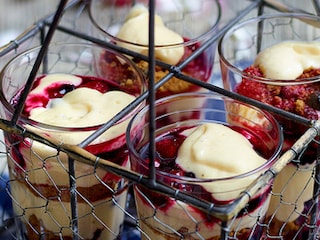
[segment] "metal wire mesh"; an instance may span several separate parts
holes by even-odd
[[[1,141],[1,159],[12,163],[11,167],[19,165],[13,157],[17,147],[26,146],[27,155],[39,164],[30,171],[24,171],[16,178],[8,178],[6,164],[1,170],[2,174],[0,180],[1,185],[0,192],[7,201],[2,202],[1,220],[1,232],[3,239],[17,239],[24,237],[16,233],[22,226],[21,221],[25,222],[31,237],[28,239],[66,239],[62,236],[66,234],[75,239],[97,239],[103,235],[103,239],[131,239],[151,236],[155,230],[146,233],[141,229],[146,223],[152,226],[160,226],[156,229],[160,235],[167,231],[174,239],[206,239],[199,231],[204,220],[195,218],[187,204],[202,210],[209,215],[222,220],[211,230],[221,232],[221,239],[255,239],[255,231],[263,232],[264,239],[284,239],[284,235],[289,239],[306,239],[305,233],[309,234],[309,239],[316,239],[318,235],[318,162],[306,169],[300,168],[298,164],[286,178],[282,187],[271,194],[278,198],[279,202],[265,221],[257,221],[253,228],[243,230],[241,226],[241,218],[236,218],[248,210],[247,204],[251,196],[263,186],[267,185],[284,167],[289,161],[298,162],[300,157],[311,143],[318,145],[317,139],[320,129],[320,123],[316,121],[311,121],[280,111],[279,113],[311,126],[292,147],[264,174],[247,189],[234,203],[221,205],[217,205],[198,199],[160,183],[153,185],[147,177],[93,155],[78,146],[65,144],[35,132],[19,125],[13,125],[7,120],[1,119],[0,127],[6,134],[17,137],[8,137],[8,142]],[[147,205],[143,216],[136,216],[136,206],[133,199],[133,189],[136,183],[171,197],[176,207],[180,218],[190,219],[192,225],[185,228],[175,229],[169,224],[164,223],[159,207],[154,206],[150,200],[142,191],[139,195]],[[90,41],[113,48],[119,51],[126,51],[94,38],[87,34],[87,25],[83,26],[87,17],[85,8],[86,2],[73,1],[54,37],[60,40],[69,41],[73,40],[82,41]],[[23,37],[2,48],[0,52],[0,57],[7,57],[9,53],[14,55],[23,50],[22,43],[28,43],[28,46],[41,43],[47,26],[50,26],[51,17],[40,20],[43,28],[35,27],[22,35]],[[58,182],[48,169],[54,164],[64,171],[71,184],[89,181],[97,181],[95,191],[108,196],[101,201],[96,201],[90,198],[88,193],[78,188],[60,188]],[[311,200],[306,208],[309,212],[303,212],[297,208],[299,199],[291,201],[281,198],[289,184],[295,184],[294,178],[300,174],[306,174],[305,182],[302,186],[299,198],[304,196],[307,188],[311,188],[314,192]],[[216,38],[209,40],[215,43],[222,33],[240,19],[255,13],[259,6],[258,2],[246,2],[245,6],[236,7],[227,1],[222,1],[231,12],[230,17],[217,33]],[[295,237],[286,232],[291,221],[275,222],[275,217],[280,205],[289,206],[292,213],[299,216],[301,229],[295,229]],[[179,75],[182,79],[201,85],[211,90],[266,109],[272,112],[277,110],[240,96],[228,92],[216,86],[215,78],[211,83],[207,84],[183,75]],[[40,200],[38,206],[30,205],[27,198],[25,203],[17,202],[11,192],[11,188],[19,188],[22,192],[28,189]],[[52,148],[52,154],[44,158],[35,151],[30,148],[29,144],[36,141]],[[101,181],[100,171],[105,171],[123,178],[116,187],[108,185],[106,181]],[[40,190],[42,186],[36,185],[30,176],[44,176],[52,187],[45,195]],[[43,213],[53,231],[48,231],[40,227],[38,221],[32,214],[37,211]],[[93,236],[88,232],[79,232],[77,228],[86,225],[89,221],[96,222],[96,229]],[[78,175],[73,175],[70,166],[65,165],[65,162],[71,163],[69,159],[74,160],[75,168],[83,166],[87,169],[85,173]],[[77,209],[69,199],[77,195],[76,205],[81,204],[86,210],[79,215],[70,213]],[[256,216],[248,214],[255,222],[259,217],[259,211]],[[65,66],[58,57],[56,63]],[[279,231],[273,233],[276,224]],[[121,220],[120,214],[124,216],[124,224]],[[121,234],[119,235],[118,228],[121,224]],[[16,210],[13,214],[11,203]],[[117,217],[111,218],[110,212]],[[130,51],[125,54],[135,54]],[[123,196],[128,190],[128,196]],[[61,158],[68,158],[67,162]],[[70,218],[73,214],[77,218]],[[117,225],[112,230],[112,225]]]

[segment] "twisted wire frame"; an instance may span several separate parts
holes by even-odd
[[[75,209],[79,200],[86,205],[91,219],[100,223],[101,228],[109,230],[114,238],[125,239],[116,235],[99,216],[99,212],[111,206],[117,208],[119,214],[125,213],[124,225],[138,231],[141,236],[148,238],[148,234],[142,231],[140,224],[146,219],[150,219],[161,226],[162,231],[169,232],[181,239],[204,239],[198,231],[201,224],[192,214],[186,204],[190,205],[217,219],[220,219],[219,226],[221,232],[220,239],[237,239],[241,234],[241,221],[236,221],[238,215],[246,209],[250,198],[264,186],[269,184],[280,171],[290,162],[295,161],[299,162],[299,158],[310,144],[318,144],[317,140],[320,130],[320,121],[311,121],[263,104],[248,98],[227,91],[213,84],[205,83],[184,75],[170,66],[164,66],[169,68],[169,73],[189,82],[199,85],[210,90],[292,119],[308,126],[308,130],[263,174],[250,185],[234,202],[220,205],[211,203],[170,187],[160,182],[155,182],[150,178],[101,158],[90,153],[80,146],[66,144],[26,128],[9,120],[0,119],[0,127],[4,132],[19,136],[13,145],[25,144],[24,139],[35,141],[57,150],[43,160],[36,152],[29,151],[33,158],[37,158],[40,164],[34,169],[24,172],[24,179],[6,177],[6,165],[0,170],[4,173],[0,178],[1,188],[1,193],[10,200],[4,202],[1,214],[1,233],[9,239],[16,239],[15,230],[21,226],[16,226],[15,219],[23,219],[31,230],[38,236],[46,237],[46,233],[35,225],[28,214],[29,210],[37,210],[48,214],[51,224],[55,226],[56,235],[62,235],[66,231],[70,231],[73,239],[84,239],[78,231],[79,223],[87,216],[78,216]],[[133,197],[130,193],[125,203],[118,197],[121,193],[101,180],[98,173],[99,168],[125,179],[129,189],[135,184],[141,185],[172,198],[185,217],[194,222],[194,229],[188,230],[193,236],[189,238],[183,234],[183,229],[177,231],[172,226],[165,224],[157,213],[157,206],[140,219],[136,214]],[[280,204],[290,205],[293,214],[302,215],[306,213],[297,212],[296,206],[299,199],[293,202],[282,201],[281,195],[294,176],[307,171],[311,173],[300,193],[301,197],[311,185],[314,190],[310,211],[304,216],[305,222],[301,225],[309,230],[309,239],[316,239],[318,235],[319,164],[317,159],[315,165],[310,169],[301,169],[298,164],[279,193]],[[80,1],[71,1],[66,8],[64,24],[57,26],[57,33],[67,40],[74,39],[89,41],[115,50],[125,54],[141,57],[140,55],[93,37],[84,32],[78,31],[77,25],[81,20],[77,21],[74,16],[78,17],[84,12],[86,2]],[[35,43],[43,41],[47,28],[51,26],[53,14],[41,20],[16,39],[7,45],[0,48],[0,57],[4,59],[28,48]],[[274,1],[268,1],[264,4],[259,1],[249,1],[243,9],[236,11],[233,17],[217,32],[216,36],[208,41],[207,46],[217,41],[227,29],[253,11],[270,6],[277,10],[290,11],[271,4]],[[106,201],[96,203],[87,198],[76,186],[77,181],[93,178],[102,183],[103,187],[101,191],[109,192],[110,196]],[[32,189],[37,196],[42,199],[42,204],[38,206],[23,206],[18,203],[11,194],[10,188],[20,181],[24,181],[27,188]],[[48,164],[52,161],[61,166],[69,176],[71,187],[65,195],[65,189],[59,189],[47,170]],[[35,172],[43,175],[56,187],[50,196],[43,196],[28,178]],[[268,221],[256,223],[251,232],[259,226],[273,238],[281,238],[282,232],[272,234],[268,232],[273,222],[273,214]],[[0,154],[3,162],[15,160],[10,152],[10,147],[3,138],[0,143],[2,148]],[[89,171],[83,175],[75,175],[72,166],[75,162],[90,166]],[[71,218],[66,217],[66,222],[62,225],[50,209],[59,207],[59,215],[69,216],[71,211]],[[65,166],[61,157],[61,153],[65,153],[71,161],[69,166]],[[64,196],[71,198],[70,206],[66,206],[63,202]],[[141,197],[152,206],[148,197],[141,192]],[[146,98],[146,93],[136,100],[138,104]],[[115,120],[105,124],[105,128],[111,127]],[[284,221],[281,231],[285,231],[286,223]],[[126,113],[118,114],[119,119]],[[16,211],[12,213],[12,203]],[[57,63],[62,61],[59,55]],[[257,220],[257,215],[251,217]],[[73,64],[80,64],[76,60]],[[72,195],[78,196],[73,199]],[[67,26],[71,23],[71,27]]]

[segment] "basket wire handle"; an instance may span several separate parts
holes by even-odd
[[[155,128],[156,130],[155,121],[155,109],[154,105],[155,99],[155,48],[154,50],[155,44],[155,36],[154,32],[155,28],[155,0],[150,0],[149,3],[149,44],[148,48],[149,48],[148,54],[149,58],[148,70],[149,74],[149,95],[148,97],[150,106],[149,111],[149,117],[150,121],[149,128],[149,137],[150,141],[149,146],[149,170],[150,168],[149,176],[150,180],[153,185],[156,184],[156,179],[155,161],[156,150],[155,147]]]
[[[15,110],[14,114],[11,120],[11,125],[15,125],[23,109],[25,101],[31,89],[36,75],[40,67],[42,61],[50,43],[53,35],[55,31],[63,13],[65,6],[68,1],[69,0],[61,0],[58,7],[53,19],[52,23],[49,28],[48,32],[45,38],[38,55],[30,73],[27,81]]]

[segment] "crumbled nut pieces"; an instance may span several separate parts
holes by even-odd
[[[287,85],[283,86],[277,85],[266,84],[248,79],[249,78],[244,77],[241,82],[237,87],[236,91],[241,94],[282,109],[302,116],[311,119],[317,119],[318,115],[317,111],[320,109],[320,105],[318,96],[320,91],[320,86],[319,82],[314,82],[307,84]],[[314,77],[320,76],[320,69],[308,68],[310,69],[305,70],[302,75],[298,77],[298,79]],[[258,76],[260,77],[263,76],[261,71],[258,67],[250,66],[243,71],[249,75]]]
[[[121,87],[125,89],[129,92],[138,92],[138,91],[141,87],[142,82],[140,80],[137,76],[133,68],[133,67],[128,64],[125,64],[115,57],[113,56],[107,56],[106,54],[102,54],[99,63],[99,70],[101,75],[103,76],[107,76],[108,80],[114,81],[119,83]]]
[[[299,99],[297,99],[295,103],[295,112],[298,114],[302,116],[304,113],[305,106],[305,102],[303,100]]]
[[[175,77],[174,77],[160,87],[158,91],[163,92],[168,92],[173,94],[175,93],[184,92],[188,90],[192,84],[185,81],[179,79]],[[169,73],[169,71],[161,68],[160,67],[156,67],[155,77],[155,81],[157,82],[163,78],[163,77]],[[140,61],[136,63],[139,68],[147,75],[148,71],[148,62],[144,61]]]
[[[297,225],[293,222],[283,222],[275,218],[273,218],[269,217],[272,219],[267,219],[266,221],[268,224],[267,233],[266,231],[267,236],[271,237],[275,237],[282,236],[283,239],[293,239],[296,237],[294,236],[299,230],[301,226]],[[281,229],[281,231],[278,230]]]
[[[306,69],[305,69],[302,75],[299,76],[300,79],[304,78],[308,78],[318,76],[320,75],[320,69],[310,68]]]
[[[280,86],[272,85],[267,85],[267,87],[272,94],[275,95],[279,95],[281,91],[281,87]]]
[[[134,81],[132,80],[134,79],[125,79],[122,83],[121,81],[121,85],[124,86],[130,87],[133,86]]]
[[[241,229],[237,231],[232,231],[229,233],[229,237],[234,237],[236,239],[249,239],[250,237],[251,232],[252,234],[252,229],[248,228],[245,228]],[[218,239],[220,240],[220,238]]]

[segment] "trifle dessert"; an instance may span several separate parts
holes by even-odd
[[[275,161],[281,149],[282,139],[281,131],[275,119],[259,110],[235,101],[210,93],[197,94],[187,93],[161,99],[155,103],[156,116],[155,147],[155,160],[156,178],[159,182],[203,200],[219,205],[225,205],[233,203],[248,186]],[[140,184],[135,184],[134,189],[138,217],[137,221],[142,231],[142,239],[220,239],[222,229],[221,220],[205,211],[173,197],[166,196]],[[257,223],[263,219],[268,208],[270,197],[271,182],[270,185],[263,186],[250,200],[246,208],[242,210],[228,222],[229,235],[238,239],[260,238],[261,228]],[[127,132],[127,139],[132,170],[146,176],[149,174],[150,149],[149,130],[148,107],[145,107],[131,120]],[[158,107],[162,108],[171,104],[180,105],[180,109],[163,115],[157,111]],[[191,107],[184,104],[187,99],[206,103],[200,107]],[[185,118],[182,112],[201,112],[200,117]],[[247,109],[249,114],[235,114],[235,110],[240,107]],[[228,105],[228,110],[224,107]]]
[[[281,15],[277,16],[263,17],[246,21],[231,29],[220,41],[218,49],[220,56],[221,69],[225,88],[243,95],[292,113],[314,120],[319,119],[319,97],[320,87],[319,82],[320,60],[318,54],[320,49],[320,45],[316,40],[320,36],[320,32],[306,22],[319,21],[317,17],[301,15]],[[313,141],[303,153],[285,167],[276,177],[273,185],[271,203],[268,212],[266,238],[279,236],[283,239],[306,239],[312,226],[310,218],[313,201],[314,174],[317,144]],[[305,132],[308,127],[279,115],[274,116],[281,124],[284,131],[284,140],[283,151],[285,151]],[[234,40],[240,33],[248,42],[248,49],[236,49]],[[253,29],[259,25],[262,35],[253,37]],[[259,50],[255,55],[253,51],[259,46]],[[232,47],[235,47],[231,52]]]
[[[155,51],[155,58],[160,61],[175,66],[181,63],[202,45],[209,37],[213,36],[218,24],[220,17],[220,8],[218,1],[193,1],[171,0],[169,1],[156,1],[156,10],[154,31]],[[121,47],[125,48],[143,55],[148,55],[149,29],[149,16],[148,1],[135,1],[135,5],[129,4],[117,4],[117,1],[111,3],[107,1],[99,0],[94,0],[90,2],[90,14],[91,20],[94,26],[94,34]],[[195,58],[182,69],[183,73],[205,82],[210,80],[214,60],[215,46],[210,46]],[[162,85],[156,93],[158,98],[170,95],[177,93],[204,90],[193,84],[181,80],[173,76],[169,81]],[[169,69],[159,65],[156,65],[155,81],[158,81],[169,73]],[[148,77],[148,61],[144,61],[138,56],[132,56],[133,60],[145,73]]]
[[[75,159],[70,160],[66,153],[42,143],[7,131],[5,138],[8,154],[8,163],[10,171],[10,185],[15,215],[20,232],[18,237],[22,239],[72,239],[76,236],[82,239],[118,239],[124,219],[128,187],[127,180],[101,169],[79,162]],[[30,131],[63,144],[78,145],[132,102],[144,91],[144,81],[143,76],[130,60],[119,54],[109,50],[109,54],[120,61],[103,66],[110,71],[110,78],[103,78],[93,69],[101,69],[96,64],[100,58],[99,52],[105,54],[107,50],[96,46],[84,44],[58,44],[49,46],[47,58],[42,67],[51,71],[38,74],[24,104],[23,111],[18,123]],[[8,64],[1,73],[2,113],[5,118],[10,119],[23,91],[27,75],[39,50],[37,47],[20,55]],[[90,153],[129,169],[130,165],[125,139],[125,130],[130,119],[137,109],[119,121],[84,147]],[[71,177],[74,179],[75,190],[70,189]],[[77,199],[73,200],[70,191],[74,191]],[[120,71],[123,78],[115,78]],[[74,169],[74,176],[70,175]],[[76,221],[76,228],[72,227]],[[134,88],[131,83],[136,83]],[[56,56],[60,57],[58,62]]]

